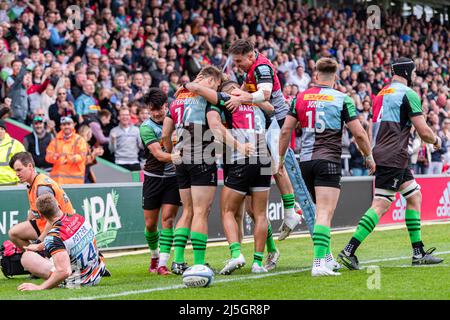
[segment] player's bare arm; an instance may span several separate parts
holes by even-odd
[[[173,148],[172,137],[172,133],[174,132],[175,128],[173,120],[169,117],[165,117],[163,123],[162,133],[161,140],[165,149],[168,151],[166,152],[171,152]]]
[[[197,94],[203,97],[210,103],[216,105],[218,102],[217,96],[217,92],[214,90],[210,88],[201,85],[195,82],[189,82],[191,83],[187,83],[184,85],[186,89],[193,93]]]
[[[279,143],[279,154],[280,162],[278,170],[278,172],[282,171],[282,170],[284,166],[284,156],[289,146],[290,139],[292,131],[296,126],[298,120],[290,115],[287,115],[286,119],[282,128],[281,129]]]
[[[411,121],[417,132],[422,140],[427,143],[433,144],[436,150],[440,149],[442,144],[442,142],[441,138],[437,135],[435,135],[431,129],[427,124],[425,120],[424,116],[420,115],[413,117],[411,117]]]
[[[254,152],[254,146],[249,143],[243,144],[237,141],[232,135],[230,131],[225,128],[222,123],[220,116],[217,112],[208,112],[207,117],[208,123],[213,133],[215,138],[221,142],[226,144],[232,148],[239,151],[242,154],[248,156]]]
[[[347,123],[348,128],[354,137],[359,148],[362,152],[366,162],[366,165],[369,169],[369,173],[372,174],[375,172],[376,166],[375,162],[372,156],[371,148],[369,138],[366,132],[357,118]]]
[[[19,286],[18,290],[22,291],[26,291],[43,290],[50,289],[56,287],[63,281],[69,277],[72,273],[71,265],[70,262],[70,258],[66,250],[55,253],[52,257],[55,268],[55,271],[51,273],[50,277],[40,285],[29,283],[24,283]]]

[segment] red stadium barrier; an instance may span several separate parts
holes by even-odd
[[[450,219],[450,176],[438,176],[436,177],[432,177],[416,178],[417,183],[421,186],[422,198],[422,204],[421,219],[422,221],[441,220]],[[379,224],[389,224],[404,223],[405,219],[406,200],[397,193],[396,198],[390,209],[380,220]]]

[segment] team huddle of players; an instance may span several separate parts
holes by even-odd
[[[315,84],[301,94],[288,106],[282,95],[279,81],[269,60],[254,50],[252,43],[247,40],[236,40],[229,50],[235,64],[247,73],[243,86],[226,79],[221,71],[212,66],[204,67],[193,82],[185,84],[176,94],[176,98],[167,109],[167,97],[157,89],[151,90],[144,99],[151,111],[151,118],[141,126],[141,136],[146,148],[147,161],[144,169],[143,204],[146,226],[145,234],[152,256],[149,271],[164,275],[170,274],[167,264],[173,243],[174,257],[171,269],[174,274],[182,274],[188,267],[183,253],[189,237],[192,243],[194,256],[193,264],[206,264],[205,260],[208,236],[208,217],[217,186],[217,158],[223,163],[224,181],[221,197],[221,213],[224,231],[229,244],[230,258],[219,274],[229,274],[245,265],[246,261],[241,252],[243,207],[254,221],[254,253],[251,271],[261,273],[275,268],[280,255],[274,243],[271,227],[265,215],[272,173],[281,192],[285,213],[281,238],[285,238],[300,221],[294,210],[295,198],[292,185],[283,166],[292,131],[299,121],[302,131],[302,141],[300,159],[301,177],[316,206],[313,236],[314,248],[313,276],[338,275],[339,264],[333,257],[330,246],[330,226],[340,193],[342,128],[345,124],[355,139],[370,171],[376,178],[375,196],[371,207],[362,218],[355,233],[347,246],[339,255],[339,260],[350,269],[360,268],[354,251],[376,225],[380,217],[388,210],[396,192],[400,192],[407,200],[406,221],[413,249],[413,264],[429,264],[443,261],[431,255],[432,250],[425,252],[420,233],[420,216],[421,198],[420,189],[407,167],[407,147],[410,128],[413,124],[423,140],[439,148],[441,141],[425,123],[418,95],[407,86],[416,68],[410,59],[402,58],[392,64],[393,82],[383,89],[374,101],[373,136],[373,155],[369,137],[357,118],[355,104],[349,96],[334,89],[338,65],[332,58],[323,58],[317,61]],[[271,149],[265,133],[274,120],[281,129],[278,151]],[[174,227],[174,218],[181,203],[183,208],[182,215]],[[157,230],[159,211],[162,215],[162,230]],[[266,263],[262,262],[266,245],[268,251]]]
[[[372,142],[359,122],[354,102],[345,94],[333,89],[338,68],[337,62],[328,57],[317,60],[314,84],[295,98],[290,106],[284,101],[279,81],[269,60],[255,50],[249,40],[236,40],[229,50],[235,64],[247,74],[243,86],[226,79],[220,70],[212,66],[204,67],[193,82],[185,84],[176,94],[176,99],[167,107],[167,97],[161,90],[151,88],[142,100],[150,109],[150,118],[140,126],[140,134],[145,147],[146,162],[144,167],[143,200],[145,234],[151,253],[150,271],[163,275],[171,274],[167,266],[173,246],[174,254],[171,270],[173,274],[182,274],[188,267],[185,258],[185,245],[189,238],[193,247],[194,265],[205,265],[208,234],[208,217],[216,190],[218,177],[217,161],[223,164],[224,182],[221,197],[221,216],[230,251],[230,258],[219,273],[227,276],[247,263],[241,251],[243,212],[247,211],[254,223],[254,253],[251,272],[264,273],[276,267],[280,254],[275,244],[266,213],[272,175],[280,191],[284,208],[284,218],[279,239],[284,240],[301,220],[294,207],[301,197],[299,183],[308,190],[315,216],[312,237],[314,248],[312,276],[337,276],[342,264],[351,270],[360,269],[355,251],[373,230],[382,216],[387,212],[398,191],[407,201],[405,219],[412,247],[412,265],[435,264],[444,261],[432,254],[435,248],[425,251],[421,235],[420,215],[422,199],[420,188],[408,167],[408,135],[413,125],[423,141],[440,148],[442,142],[425,123],[419,96],[409,86],[415,75],[413,60],[401,58],[392,63],[392,82],[382,89],[373,101]],[[14,155],[9,164],[16,172],[21,182],[29,185],[30,216],[28,220],[11,228],[8,235],[17,247],[27,250],[22,257],[22,263],[32,274],[46,280],[40,285],[25,283],[19,286],[18,290],[41,290],[61,285],[96,285],[103,276],[110,275],[96,246],[94,232],[82,216],[73,213],[72,205],[60,186],[48,177],[37,173],[30,153],[23,152]],[[335,260],[330,247],[330,226],[340,193],[342,131],[345,124],[353,135],[370,171],[375,177],[375,195],[371,206],[362,217],[351,239]],[[287,170],[291,133],[299,123],[302,131],[299,170]],[[265,133],[278,128],[279,143],[272,142]],[[175,217],[181,205],[182,213],[174,227]],[[262,259],[266,247],[267,253],[265,264]],[[161,230],[157,229],[161,215]],[[309,202],[301,200],[303,207]]]

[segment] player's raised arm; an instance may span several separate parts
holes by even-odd
[[[191,92],[199,95],[203,97],[210,103],[214,105],[217,105],[218,101],[217,92],[214,90],[210,88],[201,85],[195,82],[190,82],[185,84],[184,83],[184,87]]]

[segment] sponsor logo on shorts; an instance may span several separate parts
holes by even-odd
[[[399,181],[400,180],[395,178],[394,181],[394,185],[393,183],[392,188],[397,188],[397,185]]]
[[[403,196],[399,195],[399,197],[395,202],[395,206],[393,211],[392,212],[392,217],[393,221],[401,221],[405,220],[405,216],[406,206],[407,204],[406,200]]]

